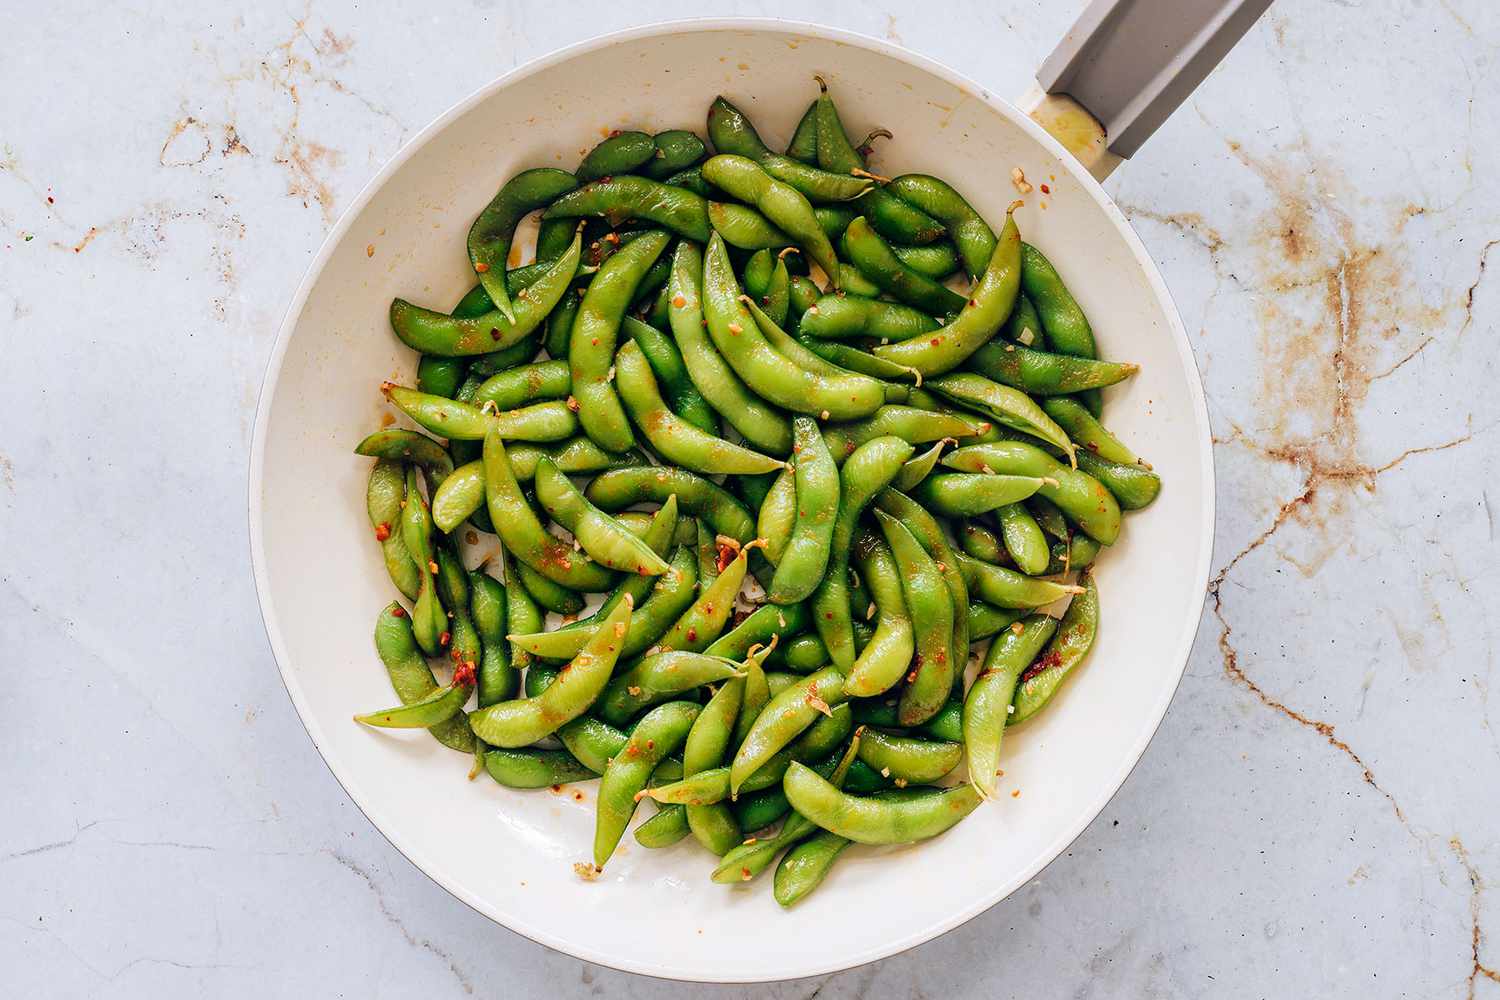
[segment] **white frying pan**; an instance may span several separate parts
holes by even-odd
[[[255,580],[271,645],[296,708],[334,775],[377,828],[425,873],[473,908],[540,943],[613,968],[672,978],[728,983],[824,974],[893,954],[960,924],[1012,892],[1063,851],[1110,800],[1146,747],[1177,687],[1199,620],[1211,556],[1214,492],[1209,427],[1201,385],[1179,317],[1144,247],[1086,167],[1025,113],[940,65],[883,42],[811,25],[764,20],[709,20],[657,25],[586,42],[520,68],[468,98],[425,129],[367,186],[327,239],[292,302],[269,364],[254,431],[249,508]],[[392,296],[448,305],[472,284],[463,235],[503,178],[528,165],[571,165],[611,127],[699,129],[712,97],[722,92],[749,113],[770,143],[784,142],[815,91],[814,73],[829,81],[852,133],[883,124],[897,136],[879,149],[876,165],[890,172],[929,171],[949,179],[993,222],[1017,196],[1011,170],[1019,166],[1033,187],[1017,217],[1024,236],[1049,254],[1092,319],[1103,357],[1141,362],[1141,374],[1107,396],[1107,423],[1160,471],[1166,485],[1156,505],[1130,518],[1121,542],[1099,560],[1103,624],[1094,656],[1044,715],[1005,740],[1003,794],[943,837],[913,847],[848,850],[824,885],[796,909],[781,912],[769,893],[770,874],[743,888],[709,883],[709,858],[691,842],[653,853],[628,837],[600,880],[585,883],[572,870],[590,851],[595,784],[564,794],[513,791],[463,777],[469,764],[425,735],[371,731],[350,722],[352,712],[385,706],[393,696],[369,639],[377,611],[393,596],[362,507],[368,463],[350,450],[387,412],[377,388],[383,379],[412,380],[415,357],[390,334],[385,315]],[[1074,103],[1035,92],[1031,105],[1100,174],[1129,154],[1267,4],[1095,3],[1042,73],[1044,90],[1071,90],[1107,124],[1110,144]]]

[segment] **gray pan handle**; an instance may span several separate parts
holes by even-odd
[[[1097,176],[1106,175],[1122,158],[1129,158],[1202,81],[1270,5],[1271,0],[1093,0],[1037,71],[1038,88],[1023,99],[1023,107],[1083,160]],[[1075,120],[1078,110],[1086,111],[1103,133],[1080,143],[1083,123]],[[1067,138],[1056,134],[1053,122],[1069,134]]]

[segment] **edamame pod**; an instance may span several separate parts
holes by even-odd
[[[587,216],[603,217],[613,228],[630,219],[649,221],[689,239],[704,242],[711,233],[706,199],[689,189],[633,175],[621,175],[594,181],[555,200],[543,213],[543,219],[568,218]]]
[[[487,743],[501,747],[520,747],[534,743],[586,712],[606,686],[620,651],[621,643],[630,623],[633,602],[625,600],[601,623],[580,652],[549,687],[536,697],[503,701],[474,712],[469,720],[475,734]]]
[[[700,710],[699,705],[677,700],[660,706],[646,715],[636,727],[624,749],[610,762],[601,779],[593,852],[596,869],[602,869],[617,846],[637,805],[637,793],[641,792],[658,764],[681,746]]]
[[[1057,620],[1045,615],[1033,614],[1021,620],[1018,628],[1009,628],[1000,633],[992,643],[980,672],[965,699],[963,713],[963,737],[971,784],[986,798],[995,796],[1000,748],[1018,678],[1057,629]]]
[[[907,528],[898,520],[877,509],[875,515],[899,570],[904,599],[910,616],[916,644],[913,666],[898,707],[898,718],[903,726],[919,725],[932,717],[942,707],[954,685],[955,671],[960,670],[968,649],[954,650],[954,608],[949,591],[936,563]]]
[[[540,326],[567,290],[578,268],[581,239],[576,235],[567,252],[548,266],[541,278],[517,295],[511,309],[512,318],[498,308],[475,317],[459,317],[425,309],[399,298],[392,300],[389,317],[392,328],[402,342],[421,353],[443,356],[482,355],[515,345]]]
[[[767,599],[774,604],[787,605],[803,601],[813,593],[829,564],[835,523],[840,505],[840,472],[816,424],[810,417],[800,416],[794,419],[793,485],[795,520],[767,594]]]
[[[664,503],[669,496],[677,496],[682,514],[703,518],[718,533],[744,544],[755,538],[755,521],[741,503],[721,487],[707,479],[685,470],[658,466],[637,465],[609,470],[595,477],[585,491],[585,496],[603,510],[613,512],[644,502]]]
[[[840,791],[805,765],[792,763],[784,780],[784,787],[792,807],[825,830],[859,843],[874,844],[895,844],[927,839],[945,832],[975,809],[982,799],[970,784],[946,789],[923,790],[920,795],[907,788],[908,795],[897,799],[859,798]]]
[[[516,482],[498,429],[492,426],[485,437],[483,453],[488,511],[507,552],[548,578],[571,589],[583,592],[599,592],[609,587],[612,577],[609,571],[545,530]]]
[[[846,671],[852,667],[855,655],[849,593],[848,562],[859,515],[874,496],[888,485],[914,450],[912,445],[898,438],[889,436],[876,438],[860,446],[849,456],[840,473],[840,500],[831,540],[831,553],[827,571],[811,598],[816,627],[836,667]]]
[[[937,375],[957,367],[993,337],[1012,310],[1020,285],[1020,237],[1013,218],[1015,204],[1011,206],[998,243],[983,274],[970,292],[968,300],[954,319],[939,330],[896,343],[875,348],[873,353],[888,360],[918,369],[925,376]]]
[[[1067,467],[1038,447],[1019,441],[1000,441],[986,444],[971,445],[957,449],[942,460],[944,465],[964,472],[1042,477],[1044,481],[1036,494],[1055,504],[1085,532],[1103,544],[1113,544],[1121,528],[1120,508],[1114,497],[1104,485],[1084,471]]]
[[[589,437],[606,450],[623,451],[633,446],[634,439],[619,398],[612,384],[615,349],[623,316],[644,275],[670,242],[667,233],[658,232],[636,239],[606,262],[589,286],[574,323],[569,342],[569,362],[579,421]]]
[[[538,168],[522,171],[504,184],[472,225],[467,238],[469,258],[483,288],[499,312],[510,322],[516,321],[508,288],[506,271],[511,244],[517,224],[530,212],[545,206],[559,196],[576,188],[579,182],[572,174],[553,168]]]
[[[1026,671],[1015,693],[1013,714],[1008,717],[1008,724],[1018,724],[1032,718],[1046,706],[1066,678],[1088,654],[1097,635],[1099,614],[1098,589],[1092,574],[1085,572],[1082,578],[1085,590],[1072,600],[1046,650]]]
[[[752,474],[777,470],[785,465],[781,461],[732,443],[702,430],[674,414],[662,397],[650,367],[639,347],[633,341],[622,346],[616,357],[616,386],[627,411],[656,453],[668,462],[702,473],[713,474]]]
[[[771,455],[785,455],[791,448],[790,424],[785,416],[749,391],[714,345],[705,328],[702,301],[703,254],[698,246],[684,241],[675,249],[669,282],[670,300],[669,322],[691,380],[711,406],[752,446]]]

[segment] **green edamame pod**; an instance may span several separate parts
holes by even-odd
[[[903,341],[937,329],[941,324],[927,313],[902,303],[851,295],[828,295],[822,297],[802,316],[800,330],[811,336],[828,339],[844,339],[858,337],[869,337],[887,341]]]
[[[469,257],[480,283],[501,315],[513,323],[516,318],[507,284],[507,261],[514,232],[521,219],[530,212],[545,206],[564,193],[574,190],[578,185],[577,179],[565,171],[552,168],[537,168],[520,172],[505,183],[471,226],[467,239]]]
[[[813,836],[791,848],[778,864],[774,877],[773,895],[779,905],[789,907],[803,899],[823,882],[835,859],[853,842],[837,833],[821,830]]]
[[[512,665],[506,641],[506,591],[503,585],[480,567],[469,572],[470,614],[481,642],[481,653],[477,673],[477,696],[480,709],[515,696],[519,683],[519,673]]]
[[[662,388],[672,410],[683,419],[706,433],[717,436],[719,432],[718,416],[693,383],[676,344],[665,332],[627,317],[622,328],[640,348]],[[663,286],[664,300],[670,302],[670,286]]]
[[[996,383],[980,375],[971,373],[954,373],[927,382],[928,386],[942,396],[962,405],[980,411],[1004,426],[1039,439],[1061,450],[1072,460],[1075,450],[1074,445],[1060,426],[1053,421],[1038,404],[1022,391]]]
[[[792,814],[775,837],[751,841],[736,846],[725,854],[711,876],[716,883],[730,884],[751,880],[768,867],[780,852],[818,832],[815,824],[798,814]],[[860,745],[861,735],[856,733],[845,753],[826,776],[835,787],[842,787]],[[759,796],[779,796],[779,801],[766,804],[781,814],[790,808],[781,789],[770,789]],[[744,798],[736,807],[743,808],[750,805],[750,800]],[[750,830],[757,827],[745,824]],[[822,774],[822,767],[814,768]]]
[[[675,129],[657,133],[652,138],[654,149],[652,156],[641,170],[646,176],[658,180],[665,180],[698,163],[706,155],[706,147],[699,135],[687,130]]]
[[[459,400],[452,400],[419,392],[387,381],[380,387],[387,399],[425,429],[453,441],[480,441],[491,426],[496,427],[501,435],[509,439],[539,442],[550,442],[565,439],[578,431],[578,421],[565,403],[555,400],[544,401],[510,411],[496,412]]]
[[[992,643],[980,672],[965,699],[963,713],[963,735],[971,785],[986,798],[994,797],[1000,749],[1018,678],[1057,629],[1057,620],[1045,615],[1033,614],[1021,620],[1019,629],[1005,629]]]
[[[841,244],[843,255],[867,278],[883,291],[904,302],[935,315],[956,313],[965,307],[967,299],[929,277],[914,270],[901,261],[865,218],[859,217],[852,221],[842,235]]]
[[[543,219],[592,216],[604,218],[614,227],[630,218],[653,223],[681,236],[700,242],[706,241],[711,233],[706,199],[688,188],[664,183],[635,175],[621,175],[594,181],[555,200],[543,213]]]
[[[507,552],[548,578],[568,588],[582,592],[598,592],[609,588],[612,577],[609,571],[586,555],[573,551],[571,546],[547,532],[526,499],[514,477],[500,432],[493,426],[485,437],[483,454],[488,511]]]
[[[1139,465],[1126,465],[1107,461],[1084,449],[1079,449],[1076,454],[1079,470],[1089,475],[1106,486],[1124,510],[1139,510],[1152,503],[1161,489],[1161,479],[1154,471]]]
[[[1036,495],[1054,504],[1089,535],[1104,544],[1112,544],[1118,536],[1121,525],[1120,507],[1115,498],[1103,484],[1081,468],[1073,470],[1039,448],[1023,441],[999,441],[959,448],[944,458],[943,464],[962,472],[1043,477],[1043,483]],[[1077,453],[1081,459],[1086,453],[1081,447]]]
[[[952,245],[945,242],[939,242],[923,246],[892,245],[891,249],[896,258],[909,269],[928,278],[941,282],[960,269],[959,256]]]
[[[523,562],[518,562],[516,568],[516,578],[538,605],[548,611],[563,615],[575,615],[583,609],[585,602],[581,595],[547,578]]]
[[[676,696],[703,686],[740,676],[735,662],[725,658],[685,651],[667,651],[645,657],[629,669],[613,677],[593,707],[595,714],[612,725],[624,725],[634,716],[645,709],[672,699]]]
[[[1097,358],[1097,349],[1091,325],[1054,266],[1037,248],[1028,243],[1021,246],[1021,284],[1036,310],[1051,347],[1059,353],[1090,359]],[[1096,417],[1103,402],[1097,391],[1084,396],[1085,404]]]
[[[513,410],[538,401],[564,399],[570,394],[572,386],[568,363],[563,360],[551,360],[516,367],[489,377],[477,387],[470,402],[481,407],[487,402],[498,411]]]
[[[767,594],[769,602],[781,605],[796,604],[812,595],[829,564],[832,548],[835,523],[840,506],[840,472],[816,424],[810,417],[800,416],[793,421],[794,447],[792,481],[795,519]]]
[[[998,634],[1002,630],[1010,627],[1027,613],[1025,609],[1000,609],[977,600],[969,606],[968,618],[971,637],[976,642]]]
[[[702,179],[701,170],[697,165],[667,177],[663,183],[669,186],[683,188],[698,195],[706,200],[713,197],[716,193],[712,186]]]
[[[605,264],[590,284],[575,321],[569,343],[569,361],[579,420],[588,436],[606,450],[624,451],[635,444],[622,404],[611,382],[612,368],[619,331],[629,303],[646,272],[665,249],[669,239],[667,233],[655,232],[633,241]]]
[[[809,165],[818,165],[818,126],[817,115],[818,103],[813,101],[799,120],[786,150],[786,156]]]
[[[367,512],[376,540],[381,544],[383,560],[390,578],[400,592],[410,600],[415,600],[419,592],[421,575],[403,540],[401,514],[406,494],[406,478],[402,462],[381,458],[373,465],[367,486]]]
[[[768,343],[751,314],[744,308],[739,287],[724,242],[717,237],[709,242],[703,273],[704,314],[712,341],[738,376],[765,400],[792,411],[818,415],[822,419],[851,420],[871,414],[884,403],[885,390],[877,380],[852,373],[839,377],[819,376],[802,369]]]
[[[1056,541],[1052,543],[1046,575],[1052,575],[1079,570],[1092,564],[1099,554],[1101,547],[1098,542],[1081,533],[1077,533],[1066,541]]]
[[[436,590],[437,563],[434,556],[432,539],[433,525],[428,505],[417,483],[415,467],[407,465],[405,502],[401,512],[401,531],[404,544],[416,566],[419,576],[418,594],[412,610],[412,629],[418,645],[427,656],[438,656],[448,639],[446,614]]]
[[[624,750],[611,760],[601,779],[593,854],[595,868],[602,869],[618,844],[637,805],[636,795],[644,789],[652,773],[661,761],[681,746],[700,710],[698,705],[677,701],[661,705],[646,715],[635,728]]]
[[[953,648],[966,664],[970,642],[967,609],[970,603],[970,592],[958,563],[958,554],[952,549],[942,528],[926,508],[898,490],[887,488],[878,494],[874,502],[879,509],[894,517],[908,528],[936,563],[949,590],[954,608],[954,633]],[[963,671],[960,663],[954,673],[955,680],[961,680]]]
[[[741,204],[710,201],[708,205],[709,220],[714,231],[730,245],[742,250],[778,249],[794,245],[795,241],[757,210]]]
[[[470,716],[470,724],[476,734],[487,743],[501,747],[522,747],[536,742],[584,713],[605,688],[619,654],[621,641],[630,623],[632,602],[626,599],[600,624],[584,647],[548,688],[535,697],[503,701],[476,711]]]
[[[1027,499],[1024,504],[1043,532],[1049,537],[1056,540],[1067,541],[1073,533],[1061,509],[1052,501],[1039,494]]]
[[[538,499],[554,520],[572,533],[585,552],[604,566],[624,572],[650,576],[667,572],[667,563],[649,545],[607,514],[595,507],[546,456],[538,462],[535,478]]]
[[[1015,711],[1008,718],[1008,724],[1019,724],[1036,715],[1050,701],[1063,681],[1088,654],[1097,635],[1099,614],[1098,590],[1092,574],[1085,571],[1082,578],[1085,590],[1072,600],[1046,650],[1024,674],[1015,693],[1014,703]]]
[[[912,621],[907,609],[899,568],[889,549],[874,532],[863,531],[855,545],[855,564],[870,590],[877,614],[874,634],[860,651],[847,675],[844,692],[852,698],[870,697],[883,693],[896,685],[906,673],[916,649]],[[790,666],[792,655],[789,650],[787,659]],[[828,656],[825,649],[819,651],[823,657]]]
[[[539,327],[568,289],[578,268],[581,240],[577,235],[564,256],[547,265],[543,276],[512,301],[509,316],[499,308],[475,317],[459,317],[425,309],[399,298],[392,300],[389,317],[392,328],[402,342],[421,353],[444,356],[483,355],[516,345]]]
[[[791,448],[790,423],[780,412],[750,392],[716,348],[704,327],[702,300],[703,255],[700,248],[688,242],[681,242],[674,253],[669,288],[671,292],[669,319],[673,335],[681,352],[691,380],[711,406],[751,445],[763,452],[774,455],[785,455]]]
[[[640,131],[617,131],[595,146],[584,158],[575,172],[578,183],[584,183],[619,174],[629,174],[648,164],[656,154],[657,148],[652,137]]]
[[[398,603],[392,601],[378,616],[374,632],[375,646],[398,698],[404,704],[416,703],[428,697],[439,689],[430,669],[418,649],[412,629],[412,619]],[[464,753],[473,753],[475,740],[466,717],[460,714],[429,728],[433,736],[444,745]]]
[[[964,521],[959,527],[958,534],[960,545],[965,554],[980,560],[1001,565],[1007,564],[1010,560],[1003,543],[999,536],[987,526],[971,521]]]
[[[453,463],[447,450],[435,441],[416,432],[397,428],[389,428],[369,435],[356,446],[355,454],[414,463],[423,469],[429,492],[436,492],[453,470]]]
[[[739,592],[747,571],[749,553],[764,544],[757,539],[745,544],[714,580],[707,586],[693,603],[660,639],[663,650],[702,651],[720,636],[733,610],[734,601]]]
[[[623,345],[615,357],[616,387],[628,413],[657,454],[673,464],[706,474],[753,474],[771,471],[784,467],[782,462],[704,431],[673,413],[662,396],[653,372],[639,346],[632,341]]]
[[[784,470],[777,478],[760,505],[757,520],[757,536],[767,541],[763,552],[767,561],[773,566],[778,566],[791,537],[796,521],[798,510],[794,479],[791,470]]]
[[[506,787],[530,789],[551,787],[594,778],[595,774],[576,760],[567,750],[526,749],[489,749],[483,753],[484,769],[498,783]]]
[[[937,375],[957,367],[993,337],[1012,310],[1020,285],[1020,236],[1012,215],[1017,203],[1011,206],[997,244],[982,275],[969,293],[969,298],[955,318],[939,330],[903,341],[875,348],[873,353],[888,360],[916,368],[925,376]]]
[[[835,288],[839,287],[837,260],[832,245],[820,226],[806,197],[795,188],[772,177],[754,161],[740,156],[720,154],[703,163],[703,175],[706,180],[744,202],[751,204],[789,236],[830,276]]]
[[[743,544],[755,538],[755,522],[747,509],[726,490],[709,480],[685,470],[659,466],[637,465],[608,470],[595,477],[585,491],[585,496],[603,510],[613,512],[641,503],[663,503],[671,496],[677,496],[682,514],[703,518],[716,532]]]
[[[559,361],[566,365],[567,353],[572,329],[586,286],[565,293],[547,319],[544,343],[549,358]],[[569,379],[569,389],[571,389],[571,373]]]
[[[452,397],[462,383],[467,371],[467,359],[424,355],[419,359],[417,373],[417,385],[422,391],[441,396]]]
[[[1049,398],[1042,401],[1042,407],[1067,433],[1080,448],[1085,448],[1102,460],[1125,465],[1138,465],[1149,470],[1150,465],[1142,460],[1117,437],[1106,428],[1079,401],[1068,398]]]
[[[913,731],[938,741],[952,743],[962,742],[961,726],[962,698],[954,697],[948,700],[938,713]],[[896,700],[889,698],[865,699],[852,703],[854,720],[858,725],[890,729],[900,727]]]
[[[1045,482],[1039,477],[958,473],[941,473],[926,477],[911,494],[935,513],[954,518],[972,517],[1016,503],[1038,492]]]
[[[669,805],[662,808],[653,816],[637,826],[634,835],[640,845],[647,848],[664,848],[679,842],[690,834],[690,830],[686,817],[685,807],[678,805]]]
[[[925,451],[906,462],[892,484],[894,488],[906,492],[910,492],[929,476],[935,467],[945,446],[951,443],[956,443],[954,439],[946,438],[938,441]]]
[[[905,789],[905,795],[883,799],[859,798],[840,791],[805,765],[792,763],[784,780],[784,787],[793,808],[826,830],[856,842],[870,844],[894,844],[926,839],[945,832],[976,808],[982,799],[970,784],[946,789]]]
[[[865,732],[859,749],[859,758],[882,775],[913,784],[935,782],[957,767],[964,754],[962,743],[927,740],[872,729]]]
[[[860,446],[845,461],[840,476],[840,500],[831,540],[831,554],[826,573],[811,598],[816,626],[834,664],[842,670],[851,669],[855,658],[854,640],[849,602],[848,560],[859,515],[873,497],[888,485],[914,450],[912,445],[895,437],[879,437]]]
[[[771,699],[752,724],[744,741],[737,750],[730,766],[730,787],[732,795],[736,795],[749,776],[813,724],[821,710],[825,712],[844,701],[843,676],[836,667],[829,667],[795,683]]]
[[[720,765],[731,740],[743,696],[745,677],[741,674],[729,679],[716,691],[692,725],[683,747],[684,780],[706,769]],[[721,803],[707,806],[688,805],[688,825],[700,843],[716,855],[722,856],[739,842],[741,835],[740,825],[728,807]]]
[[[1016,571],[980,561],[965,555],[956,555],[958,566],[971,593],[986,602],[1000,608],[1027,609],[1043,606],[1073,594],[1081,593],[1083,588],[1072,585],[1028,577]]]
[[[1025,346],[1041,350],[1048,350],[1050,346],[1034,306],[1025,294],[1020,293],[1004,328],[1004,335],[1007,339]]]
[[[1035,395],[1055,395],[1075,393],[1114,385],[1134,375],[1140,369],[1137,364],[1106,362],[1037,350],[999,339],[988,342],[973,354],[966,363],[969,368],[1003,384],[1015,387]]]
[[[903,726],[918,725],[928,720],[942,707],[954,685],[954,676],[968,650],[954,650],[954,607],[945,581],[935,562],[913,535],[900,521],[877,509],[875,515],[900,572],[904,599],[910,615],[916,646],[914,665],[898,707],[898,717]]]
[[[721,636],[703,651],[708,655],[720,656],[739,661],[748,656],[752,648],[768,644],[774,646],[782,637],[796,633],[807,627],[809,620],[807,609],[799,603],[785,606],[764,605],[753,612],[731,630]]]
[[[907,174],[894,179],[885,188],[889,192],[929,214],[943,223],[962,257],[965,269],[972,279],[976,279],[985,271],[998,242],[993,230],[956,190],[939,178],[922,174]]]
[[[473,689],[474,671],[465,665],[456,670],[453,684],[434,691],[422,699],[393,708],[354,716],[354,722],[377,728],[429,728],[449,721],[459,714]]]

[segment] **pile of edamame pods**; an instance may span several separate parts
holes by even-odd
[[[356,718],[368,726],[422,728],[512,789],[600,779],[591,876],[603,870],[643,799],[658,807],[633,835],[651,849],[692,837],[715,855],[714,881],[747,882],[775,864],[774,897],[788,907],[817,887],[845,846],[914,841],[943,833],[997,791],[1002,735],[1041,711],[1094,645],[1100,605],[1090,565],[1119,535],[1123,513],[1153,501],[1160,479],[1100,422],[1101,389],[1131,376],[1136,366],[1099,360],[1089,322],[1047,257],[1020,239],[1012,204],[998,232],[946,181],[924,174],[883,178],[866,169],[872,135],[856,146],[824,86],[782,154],[771,151],[742,112],[721,97],[708,110],[708,146],[692,131],[615,133],[574,170],[527,169],[507,180],[473,225],[466,244],[478,284],[448,313],[394,300],[389,319],[398,338],[420,354],[415,388],[385,383],[385,397],[424,431],[382,429],[356,448],[376,460],[367,485],[368,514],[391,580],[404,598],[379,612],[374,640],[401,706]],[[535,263],[509,268],[519,223],[539,210]],[[462,548],[492,531],[501,543],[496,561],[467,570]],[[971,650],[988,641],[976,674],[966,685]],[[428,658],[451,666],[451,682],[440,687]],[[585,618],[585,594],[605,595]]]

